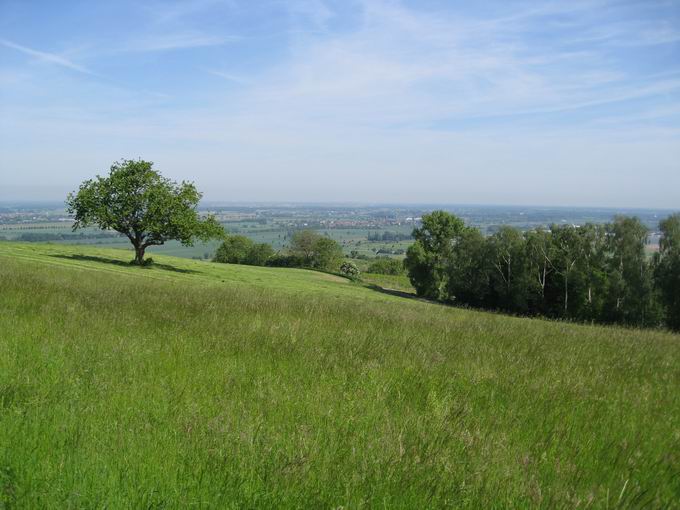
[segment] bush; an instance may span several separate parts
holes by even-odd
[[[249,252],[253,246],[253,242],[247,237],[239,235],[233,235],[227,237],[217,250],[213,262],[240,264],[244,263]]]
[[[275,253],[271,245],[266,243],[257,243],[252,246],[248,253],[244,262],[242,263],[250,265],[263,266],[267,265],[268,260],[272,257]]]
[[[296,267],[308,267],[328,271],[337,270],[343,255],[341,246],[335,240],[322,236],[318,232],[308,229],[295,232],[292,237],[291,242],[291,253],[302,261],[301,265]]]
[[[328,271],[336,270],[339,266],[343,256],[342,250],[339,244],[333,239],[322,237],[313,243],[313,253],[311,266],[317,269]]]
[[[266,265],[268,260],[274,255],[274,251],[270,244],[262,243],[256,244],[251,240],[245,236],[237,235],[235,236],[229,236],[218,249],[213,260],[215,262],[261,266]]]
[[[404,273],[404,269],[403,262],[400,260],[389,258],[379,258],[369,265],[367,272],[376,274],[395,275],[400,275]]]
[[[266,265],[272,267],[279,267],[296,268],[305,267],[305,258],[298,255],[292,254],[288,255],[282,254],[275,254],[267,260]]]
[[[341,264],[340,268],[340,272],[345,276],[354,280],[359,277],[360,272],[358,268],[354,262],[346,261]]]

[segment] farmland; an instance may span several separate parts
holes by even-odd
[[[412,242],[409,237],[420,217],[435,206],[336,206],[326,205],[312,206],[298,205],[228,206],[217,204],[208,204],[203,207],[203,212],[215,214],[230,233],[244,235],[256,242],[271,244],[275,250],[284,250],[288,245],[292,231],[311,228],[338,241],[346,255],[352,255],[356,258],[383,256],[402,258],[404,252]],[[667,215],[668,211],[561,208],[466,206],[450,206],[446,208],[461,216],[470,225],[479,228],[486,234],[491,234],[504,224],[525,230],[547,226],[551,223],[566,224],[605,223],[618,213],[636,214],[651,231],[647,250],[652,252],[658,248],[658,236],[655,232],[660,218]],[[34,204],[0,204],[0,239],[27,241],[35,240],[74,244],[90,244],[101,247],[130,249],[128,240],[114,232],[104,232],[92,227],[71,233],[72,222],[60,203]],[[182,257],[208,259],[212,257],[219,243],[215,241],[186,247],[172,241],[162,246],[150,248],[150,252]],[[396,240],[371,240],[386,234],[401,238]]]

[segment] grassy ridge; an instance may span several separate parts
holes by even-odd
[[[476,508],[513,506],[677,507],[680,494],[680,337],[666,333],[582,326],[464,311],[387,295],[322,274],[298,270],[222,265],[158,257],[159,266],[147,270],[121,264],[130,253],[79,247],[0,243],[0,503],[22,507],[405,507],[448,506]]]

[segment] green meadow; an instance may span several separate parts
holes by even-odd
[[[152,254],[156,264],[142,268],[128,265],[130,251],[83,246],[5,243],[0,243],[0,508],[680,508],[680,336],[660,331],[581,325],[464,310],[426,302],[387,289],[408,291],[407,280],[375,276],[362,283],[307,270],[226,265]]]

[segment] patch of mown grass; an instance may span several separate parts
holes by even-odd
[[[680,337],[668,333],[575,325],[467,311],[382,294],[344,280],[308,271],[213,264],[154,256],[164,267],[140,268],[109,262],[129,258],[129,253],[78,247],[1,243],[0,258],[0,505],[24,507],[377,507],[678,507],[680,486]]]

